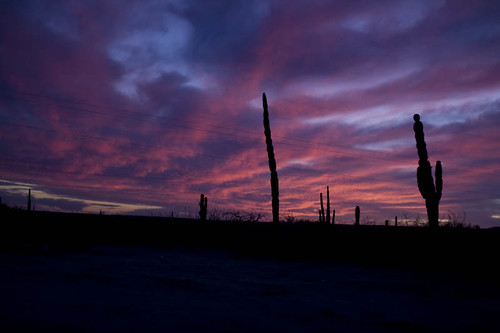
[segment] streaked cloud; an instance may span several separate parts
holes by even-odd
[[[280,184],[282,213],[292,212],[298,217],[316,218],[320,191],[329,185],[338,220],[350,223],[355,205],[361,205],[362,213],[381,222],[400,214],[425,216],[424,202],[417,190],[415,174],[417,158],[412,128],[414,112],[422,115],[431,163],[442,160],[445,187],[440,211],[466,211],[471,224],[497,225],[499,180],[495,173],[499,164],[500,43],[500,5],[490,1],[361,1],[339,2],[282,1],[258,2],[230,1],[206,2],[178,1],[127,1],[45,2],[19,1],[0,4],[0,178],[4,184],[16,184],[18,192],[6,186],[1,187],[3,202],[24,202],[26,186],[37,189],[40,205],[55,210],[94,212],[101,208],[124,213],[155,210],[195,211],[200,192],[209,196],[212,206],[270,212],[269,173],[262,126],[261,93],[267,92]]]

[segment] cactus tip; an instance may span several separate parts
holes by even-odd
[[[414,114],[413,118],[415,122],[420,120],[420,118],[419,114]]]

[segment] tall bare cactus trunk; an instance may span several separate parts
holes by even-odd
[[[271,182],[272,205],[273,223],[279,223],[279,191],[278,176],[276,168],[276,162],[272,143],[270,126],[267,99],[265,93],[263,93],[263,116],[264,130],[266,141],[267,150],[271,177],[270,184]]]

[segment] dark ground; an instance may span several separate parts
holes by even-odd
[[[498,332],[500,325],[500,286],[497,273],[498,232],[483,230],[439,230],[431,234],[428,229],[331,226],[208,223],[201,225],[194,221],[167,221],[159,219],[42,213],[30,214],[16,212],[2,215],[0,241],[0,332],[7,332],[271,332]]]

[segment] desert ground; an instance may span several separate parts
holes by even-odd
[[[67,233],[80,228],[65,228],[66,242],[50,232],[54,226],[49,223],[37,231],[40,237],[35,237],[25,230],[22,237],[7,237],[8,233],[20,232],[18,228],[4,227],[2,238],[4,245],[0,253],[0,331],[5,332],[35,331],[40,332],[376,332],[497,332],[500,325],[500,286],[493,269],[484,269],[484,264],[440,265],[435,263],[455,255],[451,250],[433,261],[433,265],[424,265],[425,261],[395,265],[388,261],[375,262],[367,247],[358,255],[370,258],[367,262],[348,255],[346,260],[333,260],[328,256],[298,256],[287,239],[281,234],[280,246],[291,247],[275,256],[259,252],[259,239],[252,235],[237,240],[248,242],[236,252],[232,241],[220,247],[210,245],[196,246],[184,235],[168,237],[178,241],[166,246],[148,245],[142,236],[140,242],[131,242],[130,234],[121,240],[107,243],[98,237],[84,239]],[[400,247],[397,259],[405,258],[405,249]],[[294,239],[290,227],[285,235]],[[266,251],[270,250],[265,240],[261,243]],[[407,254],[410,261],[418,250]],[[313,237],[304,230],[299,231],[306,237]],[[422,250],[423,257],[430,252]],[[39,220],[38,227],[45,225]]]

